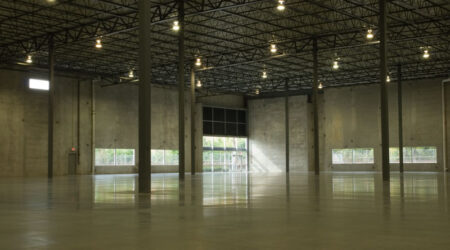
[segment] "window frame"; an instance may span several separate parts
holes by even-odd
[[[406,164],[438,164],[438,148],[435,146],[405,146],[407,147],[403,147],[403,163]],[[433,162],[418,162],[416,158],[414,152],[417,151],[413,149],[417,149],[420,148],[433,149],[434,153],[435,153]],[[399,151],[399,147],[390,147],[389,162],[391,164],[399,164],[399,155],[398,157],[398,161],[393,162],[391,159],[391,150],[394,150]],[[407,154],[405,153],[410,152]]]
[[[203,151],[202,155],[203,163],[203,169],[206,167],[212,169],[204,172],[224,172],[224,169],[229,169],[233,164],[227,161],[227,156],[232,159],[233,155],[237,155],[242,156],[242,153],[245,152],[245,158],[243,164],[241,164],[245,166],[245,171],[248,171],[248,138],[240,136],[220,136],[204,135],[202,139],[202,145],[205,145],[205,140],[209,146],[205,147],[205,146],[202,147]],[[245,148],[240,147],[239,140],[245,141]],[[210,153],[208,161],[204,161],[205,153]],[[233,139],[232,147],[227,147],[227,145],[230,141],[229,138]],[[221,171],[215,171],[215,166],[221,167]],[[219,160],[214,160],[218,157],[216,156],[219,155]],[[220,141],[222,145],[217,144],[218,141]]]
[[[375,164],[374,148],[365,147],[363,148],[336,148],[332,149],[331,160],[332,165],[371,165]],[[369,150],[371,153],[372,154],[371,158],[371,162],[355,162],[355,154],[356,150]],[[351,151],[351,162],[335,162],[334,160],[335,158],[334,153],[337,151]]]
[[[116,167],[117,166],[136,166],[136,149],[132,148],[95,148],[95,155],[94,157],[95,161],[95,166],[99,166],[104,167],[108,166],[108,167],[112,166]],[[111,164],[97,164],[97,150],[113,150],[113,163]],[[117,155],[117,150],[131,150],[133,151],[132,164],[118,164]]]

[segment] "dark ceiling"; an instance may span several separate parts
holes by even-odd
[[[186,60],[186,78],[196,55],[201,55],[205,69],[198,71],[197,75],[206,89],[217,92],[253,93],[256,87],[266,94],[284,90],[286,80],[290,90],[310,89],[312,80],[312,39],[318,39],[319,78],[326,87],[357,84],[377,83],[379,78],[378,11],[378,0],[287,0],[285,11],[277,11],[277,0],[190,0],[185,3],[186,23],[185,40]],[[49,36],[55,40],[57,70],[80,72],[116,79],[127,75],[130,69],[139,70],[137,63],[138,53],[138,13],[137,0],[56,0],[52,1],[44,0],[0,0],[0,64],[5,65],[23,64],[28,54],[33,55],[33,65],[45,67],[47,62]],[[450,67],[450,0],[394,0],[388,2],[388,32],[389,69],[394,80],[397,65],[401,63],[403,79],[418,79],[448,76]],[[153,41],[151,45],[153,62],[152,73],[154,84],[176,85],[178,45],[176,32],[172,30],[172,22],[177,19],[177,1],[153,1],[153,19],[151,29]],[[373,29],[375,36],[371,41],[366,38],[366,33],[369,28]],[[95,49],[95,40],[102,37],[103,49]],[[269,49],[271,42],[277,44],[278,50],[276,54],[272,54]],[[331,66],[335,58],[339,58],[339,70],[333,70]],[[424,47],[429,49],[430,59],[422,59]],[[269,76],[263,80],[261,75],[264,68]]]

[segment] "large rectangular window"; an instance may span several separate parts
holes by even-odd
[[[135,164],[135,150],[133,149],[112,149],[96,148],[95,151],[95,165],[98,166],[134,166]]]
[[[49,90],[49,81],[47,80],[43,80],[30,78],[29,81],[29,87],[30,89],[45,90]]]
[[[177,150],[163,149],[152,149],[151,152],[151,164],[154,165],[178,165],[179,163],[179,151]]]
[[[353,148],[349,149],[332,149],[332,163],[335,164],[373,164],[374,162],[374,150],[371,148]]]
[[[230,109],[210,107],[203,107],[203,134],[213,136],[247,136],[247,119],[245,110]]]
[[[403,159],[404,163],[421,163],[430,164],[437,163],[437,148],[432,146],[423,146],[421,147],[403,147]],[[393,147],[389,149],[390,155],[390,163],[399,163],[399,147]]]
[[[219,137],[203,136],[203,171],[206,172],[212,171],[213,172],[247,171],[247,138],[231,137]]]

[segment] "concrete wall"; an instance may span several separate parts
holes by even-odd
[[[132,168],[126,166],[122,167],[118,166],[112,167],[100,167],[96,168],[96,173],[121,173],[136,172],[138,164],[138,154],[137,150],[138,146],[138,87],[131,85],[121,85],[110,87],[100,87],[100,84],[96,84],[95,93],[95,108],[96,112],[95,121],[95,148],[121,148],[136,149],[136,167]],[[163,88],[152,86],[151,116],[151,149],[178,149],[178,93],[176,89],[172,88]],[[185,97],[185,162],[185,168],[188,173],[191,170],[190,153],[190,96],[186,90]],[[168,172],[177,172],[178,168],[174,168],[170,166],[166,166]],[[162,166],[155,166],[154,171],[161,172]]]
[[[0,70],[0,125],[3,129],[0,133],[0,167],[0,176],[26,176],[47,175],[47,150],[48,96],[48,92],[28,89],[28,81],[29,77],[45,79],[45,74]],[[77,147],[77,138],[78,80],[56,76],[55,83],[55,101],[57,105],[54,111],[54,175],[66,175],[68,171],[68,153],[72,147]],[[85,104],[89,94],[84,85],[80,81],[80,97],[85,102],[80,107],[80,113],[84,118],[89,112],[89,103]],[[88,166],[84,165],[78,169],[78,173],[87,173]],[[83,143],[90,140],[83,137]],[[89,155],[80,154],[85,158]]]
[[[285,98],[271,98],[269,99],[258,99],[249,101],[249,148],[250,170],[254,172],[284,172],[286,168],[286,134],[285,117],[286,113],[285,106]],[[289,129],[290,171],[308,171],[308,140],[307,96],[295,96],[288,99]]]
[[[381,171],[381,131],[379,85],[366,85],[361,86],[333,88],[325,89],[319,96],[319,135],[320,165],[321,171],[331,171],[358,170],[366,171],[370,170]],[[443,161],[442,132],[441,79],[430,79],[432,80],[404,81],[403,86],[403,134],[404,146],[437,146],[438,164],[405,164],[405,170],[436,171],[442,170]],[[283,98],[249,100],[250,138],[250,167],[251,171],[274,172],[280,172],[285,171],[285,114]],[[313,137],[312,108],[306,97],[289,97],[290,127],[290,162],[292,171],[304,171],[313,169]],[[374,148],[375,164],[353,165],[332,165],[332,150],[340,148]],[[398,147],[398,120],[397,85],[394,80],[389,87],[389,95],[390,143],[391,147]],[[398,170],[398,164],[391,164],[392,170]],[[446,99],[450,98],[450,89],[446,94]],[[447,100],[447,114],[450,108]],[[450,133],[449,127],[446,133]]]
[[[121,85],[110,87],[101,87],[101,83],[88,80],[80,81],[74,78],[61,77],[57,76],[55,86],[54,162],[54,175],[64,175],[68,173],[68,154],[73,146],[79,151],[77,174],[102,173],[131,173],[137,171],[138,161],[137,149],[138,143],[138,88],[134,85]],[[0,160],[0,176],[42,176],[47,175],[47,148],[48,92],[28,89],[28,79],[32,77],[42,79],[47,79],[47,73],[33,73],[22,71],[0,70],[0,126],[4,128],[0,134]],[[178,149],[178,89],[155,86],[152,89],[152,114],[151,135],[152,149]],[[203,102],[211,106],[235,107],[244,108],[244,97],[238,96],[226,95],[200,98],[196,106],[196,172],[202,172],[202,112]],[[95,148],[136,148],[136,166],[105,166],[93,167],[93,144]],[[190,96],[188,91],[185,92],[185,143],[186,163],[185,168],[187,172],[191,172],[190,121]],[[178,172],[178,166],[153,166],[152,171],[157,172]]]
[[[381,133],[379,85],[368,85],[366,86],[344,87],[325,90],[321,98],[320,131],[321,166],[323,170],[372,170],[381,171]],[[405,170],[413,170],[434,171],[442,169],[442,135],[441,78],[432,80],[408,81],[403,82],[403,136],[404,146],[437,146],[438,164],[405,164]],[[366,165],[332,165],[331,158],[331,149],[336,148],[363,148],[365,147],[374,148],[375,163]],[[396,82],[391,82],[389,88],[389,121],[390,143],[391,147],[398,147],[398,111],[397,86]],[[398,164],[392,164],[391,168],[394,170],[398,169]]]

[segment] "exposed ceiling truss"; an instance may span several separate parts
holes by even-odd
[[[188,68],[192,65],[197,55],[202,57],[204,68],[198,71],[197,75],[207,90],[218,92],[251,94],[257,88],[266,93],[284,91],[287,78],[289,83],[289,90],[311,89],[312,75],[312,39],[317,39],[319,51],[319,79],[327,86],[336,86],[375,83],[379,80],[379,58],[377,38],[378,0],[286,0],[286,11],[276,11],[277,0],[188,0],[186,4],[186,18],[185,45]],[[24,61],[27,55],[32,54],[35,65],[46,66],[49,40],[52,36],[56,49],[56,70],[76,71],[118,79],[127,75],[130,69],[139,70],[137,63],[138,53],[138,13],[136,0],[55,0],[55,4],[44,0],[1,0],[0,5],[0,63],[4,65],[16,64]],[[402,64],[402,74],[405,79],[417,79],[449,76],[450,71],[450,2],[446,0],[393,0],[388,3],[389,15],[388,21],[389,39],[389,69],[394,79],[397,64]],[[171,30],[172,23],[177,17],[177,1],[153,0],[151,31],[153,36],[152,49],[153,66],[152,73],[155,83],[165,85],[176,84],[177,44],[177,33]],[[102,38],[103,48],[99,50],[94,48],[95,38]],[[368,28],[374,29],[375,37],[370,41],[365,37]],[[431,56],[427,61],[421,57],[425,46],[429,49]],[[339,58],[340,70],[333,70],[331,66],[335,58]],[[277,44],[278,52],[272,55],[269,50],[270,43]],[[261,79],[262,70],[267,70],[268,79]]]

